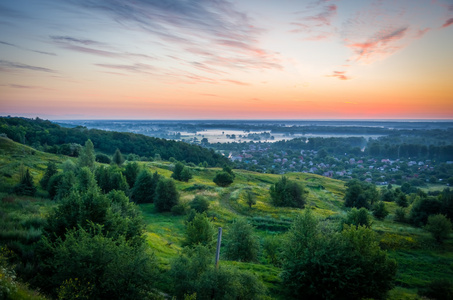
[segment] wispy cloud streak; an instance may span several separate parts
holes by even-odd
[[[445,22],[442,26],[442,28],[445,28],[453,24],[453,17],[451,18],[450,18],[447,20]]]
[[[47,68],[29,65],[16,62],[7,61],[3,60],[0,60],[0,69],[6,70],[10,69],[29,70],[43,72],[51,73],[55,73],[56,71]]]
[[[43,51],[35,50],[23,47],[10,43],[2,41],[0,41],[0,45],[1,44],[17,48],[23,50],[37,53],[52,56],[56,56],[56,54],[54,53],[47,52]]]
[[[281,68],[280,64],[275,53],[271,53],[259,47],[259,37],[265,31],[254,26],[247,14],[238,11],[232,3],[222,0],[178,0],[172,1],[150,0],[123,1],[115,0],[102,3],[92,0],[71,1],[74,5],[92,10],[97,10],[112,18],[122,26],[135,30],[143,31],[181,49],[190,48],[193,54],[198,55],[205,49],[211,49],[215,54],[210,60],[201,54],[201,62],[205,64],[217,59],[218,53],[228,57],[223,63],[222,68],[236,68],[235,62],[237,57],[241,60],[248,61],[249,67],[256,69]],[[78,43],[73,40],[65,42]]]
[[[326,77],[332,77],[337,78],[341,80],[350,80],[351,78],[347,76],[346,75],[346,71],[333,71],[333,74],[329,75],[326,75]]]

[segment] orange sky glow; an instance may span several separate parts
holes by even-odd
[[[419,1],[368,0],[272,1],[246,0],[242,1],[176,0],[170,5],[158,0],[114,1],[34,1],[16,0],[0,4],[0,115],[6,115],[60,119],[453,119],[453,0]]]

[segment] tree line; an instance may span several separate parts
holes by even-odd
[[[229,163],[228,159],[213,151],[196,145],[150,137],[143,135],[131,133],[105,131],[94,129],[90,129],[80,126],[73,128],[67,128],[51,122],[47,120],[10,117],[0,117],[0,133],[2,133],[14,141],[34,147],[39,150],[78,157],[82,146],[87,139],[91,140],[98,151],[108,154],[113,154],[114,149],[118,149],[123,153],[132,153],[147,160],[152,159],[157,156],[165,160],[169,160],[172,157],[179,161],[184,161],[198,164],[206,162],[210,166],[222,166]]]

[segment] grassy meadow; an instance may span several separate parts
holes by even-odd
[[[41,152],[11,141],[5,138],[0,138],[0,245],[6,245],[11,250],[24,253],[29,245],[40,238],[41,231],[47,213],[58,204],[47,199],[46,194],[39,186],[39,181],[43,175],[49,160],[59,164],[71,158]],[[269,187],[279,179],[280,175],[264,174],[241,170],[234,170],[236,176],[233,184],[225,188],[216,186],[212,180],[219,169],[213,168],[191,167],[193,178],[187,182],[176,182],[180,195],[180,201],[188,205],[196,195],[206,196],[209,200],[210,204],[207,214],[216,227],[222,227],[224,236],[228,234],[229,225],[237,218],[245,218],[256,227],[256,231],[262,242],[270,237],[282,235],[291,225],[292,220],[303,210],[291,208],[277,208],[270,204]],[[385,203],[390,213],[382,222],[373,218],[372,229],[377,232],[380,244],[398,263],[398,271],[394,289],[389,292],[389,299],[419,299],[416,291],[434,279],[453,278],[453,240],[452,236],[442,245],[438,245],[424,229],[393,221],[395,211],[398,206],[394,203]],[[139,206],[146,224],[146,241],[157,258],[162,271],[169,268],[171,260],[178,256],[184,239],[186,216],[169,213],[158,213],[153,204],[143,204]],[[303,173],[287,173],[287,177],[304,185],[308,191],[307,206],[320,218],[340,219],[346,215],[347,211],[342,204],[345,190],[344,182],[316,175]],[[221,264],[232,265],[254,272],[269,289],[270,297],[279,299],[279,274],[281,269],[271,264],[264,254],[260,255],[259,261],[254,263],[233,262],[224,260],[221,253]],[[18,197],[10,194],[12,188],[19,180],[20,174],[24,168],[30,170],[38,190],[37,197]],[[171,177],[172,163],[160,161],[161,162],[140,162],[141,166],[166,177]],[[246,195],[250,191],[257,202],[250,208],[246,202]]]

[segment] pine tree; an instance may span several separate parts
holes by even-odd
[[[14,192],[19,195],[23,195],[32,196],[36,193],[36,188],[34,184],[32,175],[30,173],[28,168],[25,173],[21,178],[20,183],[14,187]]]
[[[112,158],[112,162],[119,166],[121,166],[123,164],[125,160],[119,149],[117,148]]]
[[[132,190],[132,200],[136,203],[154,203],[155,192],[160,176],[156,171],[153,175],[147,169],[143,169],[137,177],[136,181]]]
[[[78,163],[80,167],[87,167],[91,169],[95,168],[94,167],[95,159],[95,155],[94,146],[90,139],[89,139],[85,142],[85,146],[82,150],[79,156],[79,160]]]

